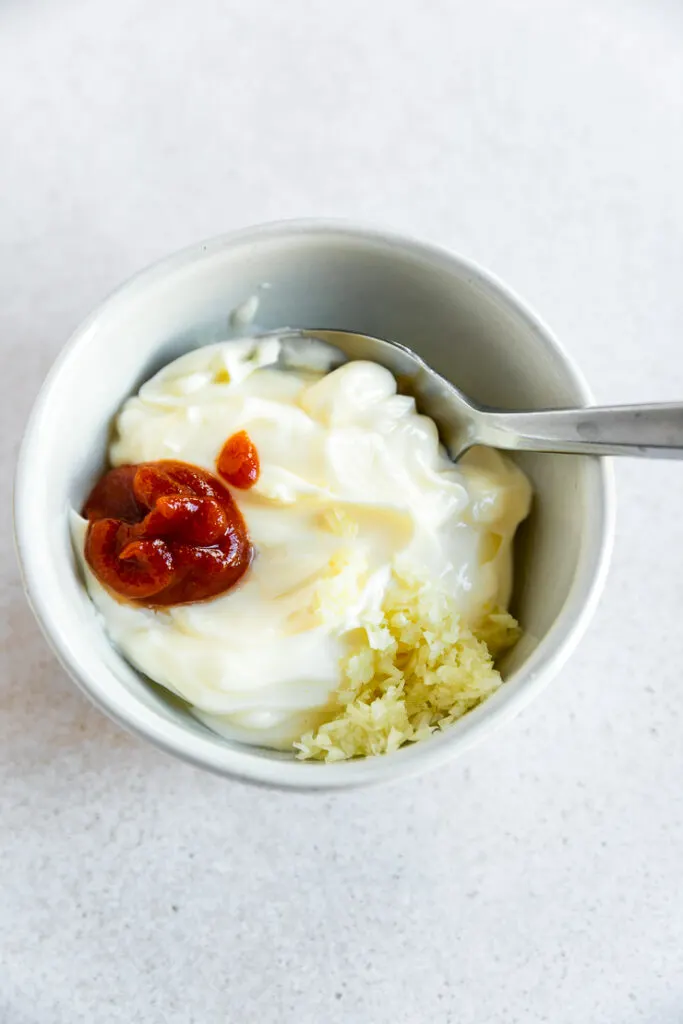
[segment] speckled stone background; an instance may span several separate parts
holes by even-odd
[[[461,250],[506,279],[542,313],[580,363],[601,401],[683,399],[683,9],[677,0],[430,1],[209,0],[0,2],[0,280],[3,663],[0,692],[0,1024],[312,1024],[429,1022],[527,1024],[674,1024],[683,1020],[683,464],[624,462],[618,468],[619,512],[615,557],[606,593],[588,636],[559,679],[519,721],[440,773],[382,790],[321,798],[256,791],[201,774],[128,737],[88,706],[49,655],[22,597],[9,534],[9,483],[21,429],[42,377],[70,331],[103,295],[144,263],[189,242],[244,223],[300,215],[336,215],[381,223]]]

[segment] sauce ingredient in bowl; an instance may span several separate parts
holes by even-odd
[[[229,342],[197,350],[168,365],[123,406],[109,455],[114,468],[180,460],[213,477],[219,472],[243,521],[255,556],[235,585],[208,600],[179,604],[143,597],[122,601],[99,581],[84,553],[89,522],[74,514],[71,528],[90,594],[114,643],[136,667],[189,702],[195,714],[215,730],[243,742],[299,751],[299,756],[330,760],[390,751],[459,717],[501,685],[492,658],[514,643],[520,631],[506,609],[512,585],[512,536],[530,507],[530,486],[520,470],[494,450],[476,449],[454,466],[441,447],[434,421],[417,413],[412,398],[398,394],[392,374],[377,364],[355,361],[330,372],[268,368],[280,343],[272,340]],[[116,518],[126,523],[127,505]]]
[[[221,476],[231,485],[240,489],[249,489],[257,482],[260,468],[257,450],[246,431],[239,431],[228,439],[221,450],[217,460],[217,469]]]
[[[253,555],[245,524],[227,488],[217,479],[202,469],[174,460],[162,460],[134,465],[124,465],[111,470],[97,482],[85,504],[83,514],[89,523],[85,543],[85,559],[99,582],[122,597],[156,606],[194,602],[216,596],[234,586],[248,568]]]

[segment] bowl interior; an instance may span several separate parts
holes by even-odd
[[[124,399],[158,368],[188,349],[230,336],[286,326],[351,330],[403,342],[477,401],[509,409],[585,404],[586,393],[563,355],[553,346],[543,328],[509,296],[472,266],[446,254],[381,235],[331,227],[284,225],[217,240],[177,255],[143,273],[112,296],[77,333],[51,373],[29,425],[17,479],[17,535],[29,593],[41,621],[62,660],[97,701],[116,718],[164,746],[216,770],[259,776],[250,766],[259,761],[281,762],[289,756],[230,744],[213,736],[161,688],[149,685],[111,648],[77,575],[67,527],[67,509],[79,507],[104,462],[111,421]],[[575,619],[596,574],[600,535],[604,527],[604,479],[597,459],[527,454],[518,459],[532,480],[535,493],[533,513],[521,531],[517,546],[514,609],[526,634],[502,668],[510,683],[467,719],[492,718],[530,682],[529,665],[540,647],[558,645],[550,634],[573,600]],[[230,328],[231,311],[254,294],[260,299],[253,327]],[[319,784],[311,773],[329,772],[333,766],[292,763],[304,785]],[[449,731],[450,741],[473,726],[465,719]],[[334,766],[336,770],[358,773],[358,763]],[[382,762],[416,755],[401,750]]]

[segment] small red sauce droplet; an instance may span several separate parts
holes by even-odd
[[[234,585],[248,569],[252,556],[252,549],[244,521],[229,491],[216,476],[198,467],[172,459],[122,466],[105,473],[94,487],[84,506],[83,514],[89,521],[85,545],[86,560],[99,581],[117,594],[132,601],[151,606],[166,606],[203,600],[224,592]]]
[[[244,489],[249,489],[258,481],[260,467],[257,449],[246,431],[239,431],[231,436],[225,443],[217,459],[217,468],[219,473],[228,483],[237,488]]]

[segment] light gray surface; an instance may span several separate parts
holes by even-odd
[[[683,798],[681,578],[683,467],[674,463],[619,463],[619,520],[613,572],[591,632],[558,681],[517,723],[440,774],[385,790],[326,798],[257,792],[202,775],[126,737],[87,705],[53,663],[20,596],[3,499],[3,605],[9,625],[0,692],[0,1021],[4,1024],[299,1022],[600,1022],[673,1024],[683,1019]],[[189,241],[249,221],[308,213],[375,220],[464,251],[510,281],[549,321],[585,370],[601,402],[682,399],[683,254],[682,9],[664,0],[446,3],[396,2],[390,15],[368,1],[313,2],[75,3],[16,1],[0,5],[0,311],[3,481],[7,484],[21,426],[42,376],[65,337],[101,295],[146,261]]]

